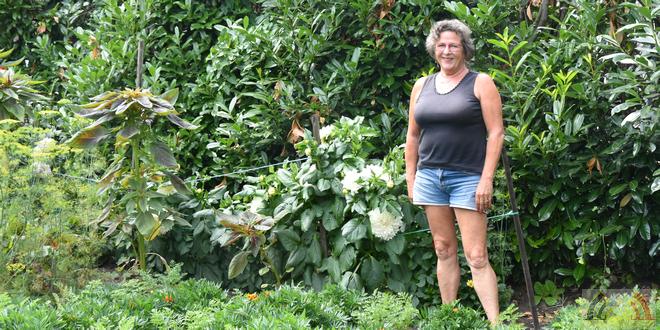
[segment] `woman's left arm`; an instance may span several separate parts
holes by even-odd
[[[486,74],[480,73],[476,79],[474,88],[475,95],[480,101],[483,117],[487,131],[487,143],[485,160],[480,181],[477,187],[476,195],[477,211],[486,213],[491,206],[493,193],[493,179],[502,148],[504,137],[504,132],[502,114],[502,102],[498,91],[492,78]]]

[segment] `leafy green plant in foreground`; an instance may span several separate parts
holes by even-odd
[[[30,76],[15,72],[13,68],[22,62],[23,58],[13,61],[4,61],[3,59],[8,57],[12,53],[13,49],[7,50],[0,49],[0,120],[11,119],[22,121],[26,114],[31,117],[32,113],[29,107],[25,106],[32,102],[43,101],[48,99],[29,86],[37,85],[43,82],[32,80]]]
[[[535,304],[538,304],[543,301],[546,305],[550,306],[555,305],[559,302],[564,291],[564,288],[558,288],[551,280],[547,280],[543,283],[537,282],[534,284]]]
[[[139,89],[107,92],[92,98],[93,102],[82,106],[81,116],[96,120],[70,139],[69,143],[76,147],[91,148],[112,134],[116,135],[114,160],[99,182],[99,193],[106,194],[108,198],[104,208],[96,223],[106,226],[105,237],[114,233],[120,225],[121,229],[116,235],[118,243],[127,242],[135,251],[141,269],[146,269],[146,253],[145,241],[149,241],[172,228],[175,223],[190,226],[176,211],[168,206],[165,199],[176,191],[185,196],[190,194],[183,181],[171,171],[180,168],[166,142],[159,139],[153,128],[154,122],[163,116],[175,125],[185,129],[194,129],[195,126],[178,117],[173,105],[177,101],[178,89],[171,90],[159,96],[155,96],[148,90]],[[103,125],[115,122],[115,126],[108,130]],[[170,184],[162,183],[166,176]]]

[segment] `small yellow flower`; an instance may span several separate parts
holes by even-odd
[[[7,264],[6,267],[7,271],[11,273],[16,273],[24,271],[26,269],[26,265],[22,263],[10,263],[12,264]]]
[[[458,313],[458,309],[459,308],[455,307],[451,310],[455,313]]]
[[[468,280],[466,284],[467,284],[468,287],[473,288],[474,286],[473,280]]]
[[[253,301],[257,300],[258,296],[258,294],[254,293],[249,293],[247,294],[246,295],[247,299],[251,301]]]
[[[277,190],[273,187],[269,187],[268,191],[267,192],[268,196],[272,196],[276,194],[277,192]]]

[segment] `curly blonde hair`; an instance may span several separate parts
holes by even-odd
[[[461,38],[465,59],[467,62],[475,55],[475,48],[471,36],[471,31],[469,27],[458,19],[451,19],[449,20],[444,20],[438,21],[431,27],[429,35],[427,36],[425,45],[428,53],[435,61],[435,53],[434,51],[435,45],[442,32],[449,31],[456,33]]]

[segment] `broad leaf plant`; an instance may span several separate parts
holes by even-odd
[[[117,245],[124,243],[132,248],[137,256],[140,269],[146,269],[146,259],[147,251],[145,243],[168,231],[176,224],[190,226],[180,213],[168,205],[166,198],[176,192],[185,197],[191,194],[184,182],[174,172],[179,167],[169,146],[157,136],[154,129],[155,122],[163,118],[182,129],[193,129],[197,127],[180,118],[174,107],[178,94],[177,88],[158,96],[152,94],[149,90],[137,88],[106,92],[91,99],[92,102],[81,106],[80,116],[96,120],[72,137],[68,142],[74,147],[91,148],[109,137],[115,136],[114,159],[99,182],[99,194],[107,194],[107,201],[101,214],[94,223],[106,228],[105,236],[115,235]]]
[[[23,58],[12,61],[4,61],[13,51],[13,49],[6,50],[0,49],[0,120],[14,120],[23,121],[26,114],[32,118],[32,113],[28,105],[31,103],[47,100],[47,97],[41,95],[31,86],[43,83],[43,81],[38,81],[32,80],[30,76],[16,72],[13,68],[23,62]]]

